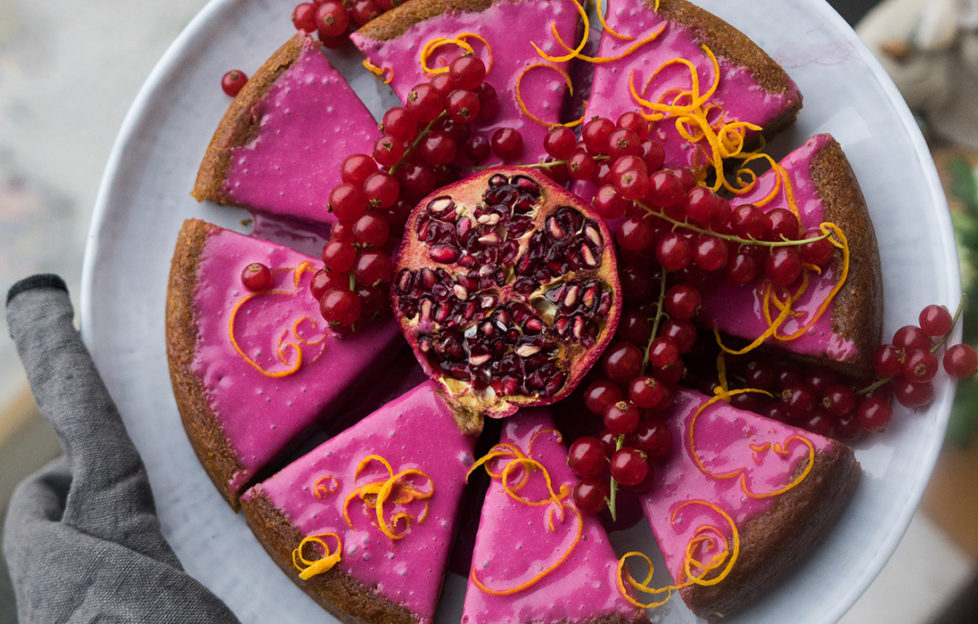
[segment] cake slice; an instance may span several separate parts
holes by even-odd
[[[432,621],[441,588],[458,507],[472,455],[474,440],[461,434],[450,411],[429,381],[391,402],[251,489],[242,496],[242,508],[250,527],[279,566],[299,586],[344,623],[385,624]]]
[[[538,162],[544,155],[543,140],[550,124],[559,122],[568,88],[568,60],[548,61],[534,49],[533,44],[552,57],[566,57],[568,52],[560,46],[551,30],[553,24],[563,41],[572,46],[577,45],[578,9],[573,0],[412,0],[378,17],[351,35],[351,39],[371,64],[380,70],[402,102],[415,84],[429,81],[435,74],[424,71],[421,55],[429,45],[431,54],[425,57],[428,69],[444,71],[444,64],[466,50],[451,43],[438,44],[437,39],[462,39],[488,66],[486,81],[496,89],[499,99],[499,114],[477,125],[488,138],[499,127],[513,127],[522,134],[524,152],[518,163]],[[517,84],[523,105],[517,100]],[[492,164],[499,159],[491,159],[484,164]]]
[[[695,118],[702,113],[715,134],[740,133],[748,145],[759,134],[770,134],[792,123],[802,105],[802,97],[796,85],[779,65],[744,34],[716,16],[684,0],[607,0],[607,24],[621,39],[606,29],[602,36],[597,57],[601,59],[615,59],[594,64],[593,83],[585,117],[603,116],[614,121],[624,112],[637,111],[660,115],[652,126],[652,134],[664,144],[666,168],[690,168],[701,174],[712,173],[715,151]],[[657,110],[639,102],[632,93],[632,86],[637,97],[660,106]],[[677,120],[687,129],[685,138],[677,128]],[[761,127],[760,131],[741,125],[743,121]],[[691,66],[697,70],[694,83]]]
[[[848,272],[842,287],[820,314],[820,309],[838,283],[846,265],[842,250],[836,250],[834,261],[820,274],[812,273],[806,290],[792,306],[794,312],[766,342],[783,347],[800,356],[825,362],[850,375],[864,377],[871,375],[873,353],[880,342],[882,329],[882,283],[879,254],[873,226],[857,180],[839,144],[830,135],[822,134],[812,138],[759,178],[751,192],[731,200],[731,205],[755,204],[768,211],[779,207],[798,214],[802,230],[810,230],[825,222],[835,223],[844,233],[849,249]],[[721,280],[702,291],[703,301],[699,318],[702,323],[726,333],[752,341],[764,334],[770,326],[764,314],[764,280],[743,287]],[[773,319],[779,314],[775,308],[768,306]]]
[[[231,104],[217,128],[202,160],[192,194],[198,201],[211,200],[219,203],[241,205],[267,214],[327,225],[336,221],[326,208],[330,190],[340,182],[340,168],[346,156],[357,153],[370,153],[378,136],[375,120],[343,78],[330,64],[317,42],[311,37],[300,33],[284,44],[257,70]]]
[[[597,518],[581,514],[574,505],[572,492],[576,479],[567,465],[567,452],[547,412],[540,410],[525,410],[505,422],[500,441],[481,463],[493,478],[487,492],[476,537],[462,620],[467,624],[591,623],[618,624],[648,621],[645,612],[627,601],[618,590],[617,574],[618,560]]]
[[[668,423],[677,447],[659,476],[652,492],[642,498],[642,506],[682,598],[697,615],[713,622],[729,617],[773,587],[798,566],[838,519],[857,485],[860,470],[851,450],[841,443],[730,406],[693,391],[680,390]],[[636,568],[635,578],[642,578],[648,570]],[[665,592],[652,596],[653,601],[666,598]]]
[[[222,495],[236,508],[238,495],[251,479],[313,425],[336,417],[382,370],[403,342],[393,321],[375,322],[350,337],[340,338],[328,329],[320,314],[318,301],[309,293],[309,283],[316,271],[317,260],[292,250],[192,219],[184,222],[175,247],[167,295],[166,324],[167,353],[175,398],[188,436],[200,460]],[[270,268],[275,280],[270,290],[254,293],[242,286],[242,269],[256,261]]]

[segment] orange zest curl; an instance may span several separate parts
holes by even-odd
[[[727,577],[739,557],[740,547],[740,538],[738,530],[732,518],[718,506],[705,500],[688,500],[673,508],[670,523],[675,526],[679,515],[686,508],[696,505],[706,507],[722,517],[726,524],[725,528],[705,524],[697,527],[687,545],[683,562],[684,582],[656,588],[650,586],[654,573],[654,567],[650,558],[642,552],[627,552],[618,562],[617,584],[620,593],[630,603],[640,608],[652,608],[661,606],[668,602],[673,592],[693,585],[708,586],[719,584]],[[636,557],[642,560],[649,569],[641,582],[633,577],[627,566],[628,560]],[[653,596],[665,594],[664,598],[643,603],[634,598],[629,589]],[[698,559],[696,554],[698,550],[714,553],[709,561],[703,562]],[[716,570],[721,570],[710,578]]]
[[[442,59],[438,59],[442,67],[430,67],[429,62],[437,49],[443,46],[452,45],[459,47],[467,54],[475,56],[475,50],[467,41],[467,39],[475,39],[482,43],[486,49],[488,57],[486,64],[486,73],[490,72],[493,62],[493,56],[491,48],[485,38],[476,33],[465,32],[452,37],[437,37],[428,41],[422,49],[420,55],[420,63],[423,71],[428,74],[441,74],[449,71],[448,64]]]
[[[344,518],[351,529],[354,525],[349,514],[350,503],[358,498],[362,501],[364,510],[375,516],[375,526],[391,540],[401,540],[410,533],[411,522],[423,523],[427,518],[429,510],[429,499],[434,495],[434,486],[430,477],[418,469],[408,469],[395,473],[389,462],[379,455],[370,455],[360,462],[355,474],[355,480],[359,481],[362,471],[372,463],[378,463],[386,469],[387,477],[358,486],[346,498],[343,508]],[[388,504],[397,505],[402,507],[416,501],[423,501],[423,509],[420,515],[415,515],[406,511],[398,511],[388,518],[390,511],[385,508]],[[417,479],[421,484],[414,483]]]
[[[340,486],[339,481],[335,476],[327,474],[318,479],[313,486],[312,491],[313,495],[318,499],[322,499],[329,496],[337,491]]]
[[[380,67],[375,65],[366,58],[361,64],[369,71],[378,77],[385,84],[390,84],[394,76],[394,69],[388,66]]]
[[[300,579],[307,580],[313,576],[327,572],[335,566],[341,560],[342,552],[342,544],[338,535],[334,533],[325,533],[304,537],[292,553],[292,561],[294,566],[299,572]],[[319,558],[309,559],[303,554],[309,544],[318,545],[321,552]],[[336,548],[332,551],[325,540],[330,537],[336,540]]]
[[[564,43],[557,29],[555,22],[551,22],[551,31],[559,45],[569,50],[568,54],[560,56],[554,56],[546,53],[534,42],[530,42],[531,45],[541,57],[550,62],[566,62],[578,56],[588,42],[590,30],[590,21],[586,11],[578,0],[573,0],[575,6],[583,22],[583,30],[580,43],[571,51]]]
[[[698,453],[695,434],[697,421],[707,408],[721,400],[728,401],[731,396],[750,392],[771,394],[764,391],[751,388],[729,391],[718,388],[715,395],[701,405],[691,417],[687,430],[687,440],[690,454],[700,471],[709,477],[720,480],[739,479],[741,489],[748,497],[758,499],[778,496],[792,489],[805,480],[813,468],[815,460],[815,449],[811,440],[801,435],[792,435],[782,443],[763,445],[750,444],[750,448],[756,453],[765,450],[771,449],[779,456],[786,457],[792,454],[789,447],[799,443],[807,448],[807,461],[801,473],[784,486],[765,492],[754,492],[748,483],[746,467],[737,468],[723,473],[713,472],[705,466]]]
[[[635,36],[623,35],[618,33],[611,28],[606,22],[604,15],[605,12],[602,4],[602,0],[596,0],[596,12],[600,23],[603,29],[603,31],[620,40],[631,41],[635,39]]]
[[[276,341],[275,352],[278,360],[285,368],[277,370],[268,370],[246,354],[237,341],[236,323],[239,312],[243,306],[254,299],[271,296],[294,296],[298,293],[303,276],[308,271],[315,272],[315,268],[310,262],[302,262],[297,268],[276,268],[275,271],[293,271],[293,290],[274,289],[261,292],[251,292],[236,302],[229,315],[228,328],[229,341],[233,349],[249,364],[265,376],[273,378],[282,378],[295,373],[302,367],[304,359],[304,347],[321,347],[311,362],[316,361],[325,352],[324,343],[327,336],[325,332],[316,340],[309,340],[303,335],[302,326],[308,324],[314,331],[319,329],[318,322],[304,315],[294,320],[290,328],[283,330]]]
[[[574,506],[566,503],[571,493],[570,487],[565,483],[555,492],[550,474],[543,465],[530,457],[514,444],[502,443],[496,445],[483,457],[473,464],[466,477],[482,465],[491,477],[500,481],[505,492],[515,501],[531,507],[547,506],[543,517],[550,533],[558,533],[557,523],[563,524],[566,520],[568,509],[576,522],[576,533],[572,543],[553,564],[542,570],[528,580],[516,586],[501,589],[488,587],[479,579],[474,563],[469,574],[474,584],[485,593],[498,596],[511,595],[530,588],[562,565],[572,553],[582,538],[584,522],[579,510]],[[547,495],[537,500],[532,500],[518,493],[529,481],[531,474],[540,473],[544,478]],[[532,452],[532,446],[541,435],[550,434],[559,443],[561,439],[559,433],[551,429],[544,429],[531,436],[528,452]],[[500,470],[494,470],[492,466],[498,460],[508,460]],[[513,484],[514,473],[517,480]]]
[[[533,121],[548,128],[557,126],[574,127],[584,122],[584,116],[574,121],[565,123],[550,122],[546,122],[530,112],[523,99],[521,93],[521,84],[524,77],[527,73],[536,68],[546,68],[554,70],[562,76],[568,88],[569,94],[573,95],[573,88],[571,78],[565,70],[559,67],[545,63],[537,63],[524,67],[517,76],[514,91],[517,102],[522,112]]]
[[[593,64],[604,64],[614,62],[623,59],[627,57],[643,46],[657,39],[665,30],[666,24],[664,23],[657,29],[653,31],[644,38],[634,43],[619,55],[604,57],[594,57],[577,53],[573,57]],[[558,35],[558,43],[566,50],[573,52],[563,41]],[[632,36],[628,39],[634,39]]]

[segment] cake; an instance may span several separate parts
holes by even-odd
[[[231,104],[217,128],[202,160],[192,194],[197,199],[244,206],[263,214],[325,225],[336,222],[325,206],[329,191],[340,182],[340,168],[346,156],[357,153],[370,153],[377,136],[376,122],[342,76],[333,68],[315,40],[300,33],[284,44],[257,70]]]
[[[738,409],[694,391],[681,390],[668,421],[676,448],[651,491],[641,503],[680,595],[695,614],[716,622],[747,606],[793,571],[836,521],[857,486],[860,470],[851,450],[839,442]],[[654,588],[653,602],[668,596],[661,588]],[[641,568],[636,576],[645,575],[647,567],[632,561]]]
[[[431,55],[423,57],[429,70],[445,71],[439,61],[450,60],[465,50],[449,42],[462,40],[487,63],[486,81],[496,88],[499,98],[499,113],[479,127],[488,137],[496,128],[509,127],[519,130],[523,139],[524,151],[518,162],[537,162],[545,153],[541,145],[549,124],[562,121],[561,114],[569,84],[567,54],[547,27],[539,29],[539,38],[529,37],[513,25],[522,23],[551,24],[563,42],[576,42],[579,12],[574,0],[417,0],[403,4],[373,20],[351,36],[351,40],[364,54],[368,62],[384,75],[403,102],[414,85],[431,79],[434,74],[423,69],[422,54],[427,49]],[[548,61],[538,53],[535,45],[545,54],[564,60]],[[517,84],[522,102],[517,97]]]
[[[341,621],[374,624],[433,621],[453,534],[456,512],[472,459],[474,440],[460,433],[450,411],[430,381],[399,397],[247,491],[242,498],[242,509],[250,527],[277,564],[298,585]]]
[[[783,69],[745,35],[714,15],[684,0],[607,0],[606,28],[602,36],[597,57],[603,61],[594,63],[593,78],[585,119],[600,116],[615,120],[624,112],[637,110],[662,117],[653,123],[653,133],[665,147],[665,168],[689,168],[705,176],[717,155],[704,135],[707,130],[721,138],[738,136],[743,144],[751,144],[758,135],[770,135],[793,122],[802,104],[802,97],[797,87]],[[682,120],[687,136],[682,136],[677,127]],[[696,121],[701,115],[709,130]],[[696,82],[692,75],[692,67],[696,68]],[[641,101],[654,103],[653,109]]]
[[[466,592],[462,622],[466,624],[594,623],[615,624],[649,621],[643,611],[627,601],[618,589],[618,560],[598,519],[578,512],[571,495],[576,479],[567,466],[567,451],[547,412],[542,408],[524,410],[504,423],[500,442],[478,463],[493,477],[482,508]]]
[[[287,248],[191,219],[185,222],[176,242],[167,295],[166,326],[167,352],[175,398],[189,439],[201,462],[223,497],[236,507],[239,493],[258,473],[296,443],[314,425],[337,417],[360,396],[365,384],[373,384],[391,356],[404,345],[392,321],[379,322],[352,337],[340,338],[327,329],[308,287],[318,261]],[[256,262],[271,268],[275,285],[265,292],[249,292],[242,284],[242,269]]]
[[[820,273],[810,275],[807,288],[792,305],[793,312],[767,341],[809,360],[827,363],[850,375],[865,379],[872,374],[872,356],[882,336],[882,283],[879,255],[874,230],[859,186],[851,167],[838,142],[828,134],[821,134],[812,138],[759,178],[751,191],[730,201],[732,207],[752,203],[766,211],[781,208],[798,214],[802,230],[815,230],[824,222],[834,223],[844,234],[848,249],[835,251],[835,260]],[[771,303],[765,305],[764,298],[767,285],[763,282],[741,287],[721,280],[703,291],[703,301],[699,319],[704,325],[752,341],[767,332],[771,325],[765,317],[777,318],[779,314]],[[822,306],[836,287],[838,291],[827,306]],[[844,282],[840,282],[842,271],[846,271]]]

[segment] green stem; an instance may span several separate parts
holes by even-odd
[[[664,301],[666,293],[666,287],[668,272],[665,268],[660,267],[659,280],[660,280],[658,300],[654,319],[652,329],[648,343],[644,349],[642,367],[643,374],[648,366],[650,358],[650,352],[653,341],[656,339],[660,324],[664,316]]]
[[[741,245],[752,245],[764,247],[781,247],[798,246],[830,238],[830,232],[814,238],[800,239],[790,239],[784,238],[780,241],[765,241],[752,238],[743,238],[710,230],[696,226],[688,222],[676,220],[661,212],[653,209],[638,200],[634,203],[648,214],[659,218],[675,226],[698,233],[711,236]]]
[[[610,479],[609,498],[607,499],[608,507],[612,520],[612,521],[616,521],[616,498],[618,486],[616,481],[613,477]],[[625,435],[621,434],[616,437],[616,451],[621,449],[624,445]]]
[[[443,110],[439,115],[428,123],[425,128],[421,130],[405,151],[400,160],[389,168],[388,173],[393,175],[397,168],[403,164],[412,152],[431,131],[436,123],[447,115],[447,112]]]

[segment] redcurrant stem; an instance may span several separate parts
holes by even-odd
[[[666,286],[668,271],[664,268],[660,267],[659,280],[660,280],[658,302],[657,301],[656,311],[649,340],[644,350],[643,357],[642,370],[644,374],[650,359],[650,352],[653,341],[656,339],[659,327],[663,318],[664,302],[666,294]]]
[[[512,164],[511,166],[526,168],[539,168],[543,169],[568,164],[569,160],[555,160],[537,163],[521,164]],[[484,165],[474,166],[469,168],[470,171],[479,171],[488,169],[499,166],[497,163],[492,165]],[[610,160],[610,156],[604,155],[594,155],[592,158],[597,162]]]
[[[610,479],[609,493],[609,497],[607,500],[608,508],[613,522],[616,521],[616,506],[617,482],[612,476]],[[621,449],[624,445],[625,435],[620,433],[616,438],[616,451]]]
[[[351,292],[356,292],[356,281],[353,273],[352,271],[349,275],[349,288]]]
[[[418,134],[418,135],[405,151],[400,160],[389,168],[388,173],[393,175],[397,168],[404,163],[413,150],[419,145],[426,135],[430,133],[436,123],[447,115],[447,111],[443,111],[426,125]]]
[[[946,345],[963,311],[966,297],[964,293],[962,293],[959,303],[955,312],[952,317],[952,324],[949,330],[938,343],[932,345],[930,352],[934,353]],[[867,395],[879,388],[885,385],[894,379],[894,377],[886,377],[878,380],[866,387],[856,391],[856,394]]]
[[[636,205],[646,211],[649,215],[657,217],[675,226],[690,230],[694,232],[711,236],[741,245],[752,245],[764,247],[783,247],[798,246],[826,239],[831,236],[831,232],[814,238],[798,239],[788,239],[783,236],[781,241],[767,241],[750,238],[743,238],[706,229],[696,226],[687,222],[674,219],[662,212],[657,211],[639,201],[635,201]]]

